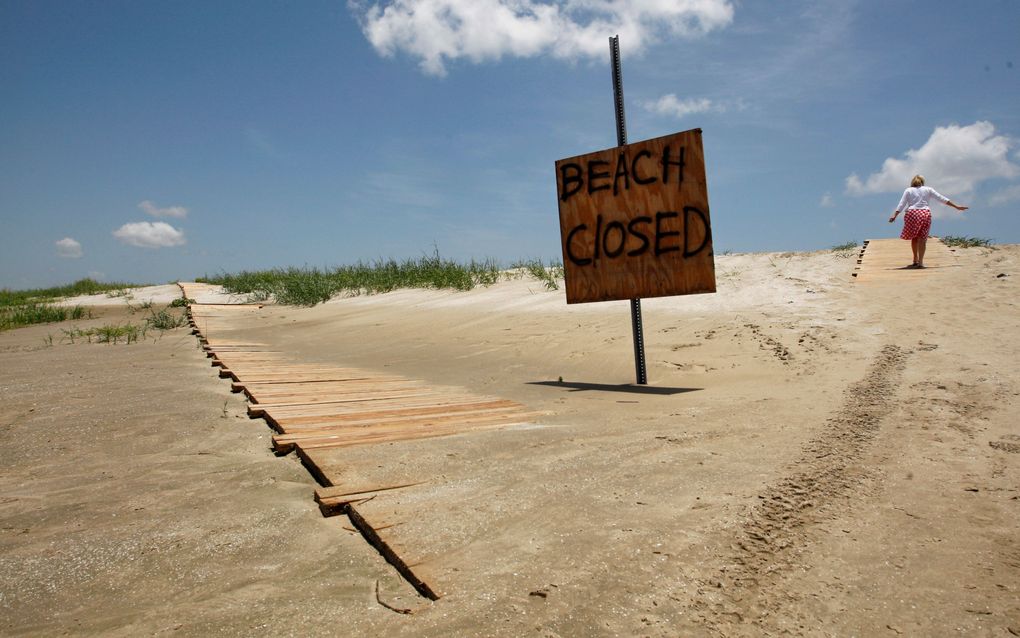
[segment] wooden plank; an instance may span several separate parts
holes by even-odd
[[[268,407],[263,409],[264,418],[275,423],[282,424],[341,422],[358,418],[384,417],[402,414],[437,414],[446,411],[458,411],[488,408],[519,409],[523,407],[513,401],[486,398],[460,397],[449,399],[441,395],[436,397],[382,398],[372,398],[320,405],[312,405],[298,409]]]
[[[377,398],[381,400],[390,399],[415,397],[429,394],[430,390],[424,389],[399,391],[391,390],[381,390],[375,394],[362,392],[355,396],[351,395],[346,396],[336,395],[321,397],[295,397],[295,401],[289,402],[253,403],[249,405],[247,411],[249,416],[256,417],[262,416],[266,410],[272,410],[276,413],[281,413],[284,408],[309,408],[321,406],[343,406],[354,401],[361,402],[367,400],[373,400]],[[304,410],[295,411],[300,414],[308,413]]]
[[[360,376],[356,374],[342,381],[310,381],[249,383],[247,388],[264,396],[321,393],[336,391],[346,391],[351,388],[372,387],[430,387],[421,381],[402,377],[368,376]]]
[[[429,481],[424,481],[408,482],[391,485],[375,486],[362,486],[358,487],[344,486],[326,486],[315,488],[315,501],[319,503],[344,497],[351,496],[355,496],[362,498],[368,495],[425,484]]]
[[[369,380],[383,387],[390,385],[406,384],[410,386],[424,385],[420,381],[407,379],[400,377],[350,377],[340,380],[321,380],[317,379],[305,380],[289,380],[262,382],[244,382],[232,384],[232,390],[237,391],[246,390],[250,397],[269,397],[285,395],[292,393],[320,393],[346,389],[352,381]]]
[[[516,408],[464,410],[454,412],[442,412],[430,414],[412,414],[390,416],[384,419],[350,419],[338,421],[324,421],[296,424],[279,424],[270,420],[265,420],[278,434],[297,435],[348,431],[352,432],[370,430],[381,431],[387,428],[433,428],[472,423],[486,423],[503,419],[509,414],[519,421],[525,421],[536,413]]]
[[[399,381],[383,382],[364,382],[358,381],[337,382],[321,388],[310,388],[300,387],[293,389],[283,388],[269,391],[259,390],[252,402],[262,404],[276,404],[276,405],[325,402],[338,398],[343,399],[351,398],[361,394],[376,394],[388,392],[406,392],[415,393],[436,391],[423,384]]]
[[[230,361],[231,365],[238,370],[253,374],[316,374],[314,373],[357,375],[360,371],[325,365],[316,365],[289,363],[282,361],[276,362],[268,361],[264,362],[260,361],[245,362],[241,361]]]
[[[406,396],[396,395],[369,395],[349,398],[330,403],[275,407],[271,405],[260,405],[265,412],[289,421],[310,420],[326,417],[335,417],[339,419],[353,415],[370,415],[385,416],[395,412],[418,413],[456,409],[471,409],[476,406],[489,407],[522,407],[518,403],[508,400],[469,394],[454,395],[432,392],[428,394]]]
[[[289,382],[296,383],[306,383],[319,381],[336,383],[343,382],[366,381],[355,376],[351,373],[343,371],[321,370],[306,371],[281,369],[277,370],[250,370],[243,368],[238,371],[236,367],[226,369],[236,374],[238,383],[248,384],[265,384],[269,383],[280,384]]]
[[[324,516],[331,516],[341,513],[346,505],[353,502],[360,502],[390,491],[421,485],[428,481],[418,481],[416,482],[404,483],[389,485],[354,488],[347,486],[327,486],[316,488],[314,498]]]
[[[251,403],[262,406],[286,407],[313,404],[329,403],[354,398],[361,395],[368,395],[388,393],[393,393],[405,396],[417,396],[422,394],[435,392],[423,385],[395,384],[379,384],[370,386],[330,390],[315,392],[311,391],[290,393],[261,393],[257,399],[251,398]]]
[[[303,442],[310,444],[346,444],[350,442],[370,442],[375,439],[388,441],[428,437],[486,428],[490,426],[504,426],[530,422],[538,413],[506,411],[505,413],[494,412],[459,416],[413,417],[385,422],[371,421],[353,424],[329,424],[320,428],[310,428],[281,432],[273,435],[274,448],[278,451],[288,451],[291,445]]]
[[[229,355],[215,354],[212,358],[211,365],[224,367],[239,368],[248,368],[254,365],[264,365],[268,368],[274,368],[285,361],[282,357],[254,359],[244,359],[240,360]]]
[[[306,452],[330,448],[339,448],[417,439],[436,438],[461,434],[467,432],[500,429],[529,422],[528,415],[517,414],[510,418],[506,416],[474,419],[453,423],[446,423],[390,424],[332,433],[327,431],[320,436],[307,436],[295,437],[284,434],[273,435],[274,450],[284,454],[296,448]]]

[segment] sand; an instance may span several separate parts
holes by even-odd
[[[0,436],[7,453],[0,482],[0,633],[11,635],[97,634],[110,635],[578,635],[729,636],[1020,635],[1020,377],[1019,246],[962,250],[929,278],[867,286],[851,283],[854,260],[830,253],[717,255],[718,293],[643,302],[650,386],[636,389],[627,302],[566,306],[562,293],[524,279],[464,293],[420,290],[338,299],[313,308],[267,307],[244,326],[246,333],[303,361],[362,367],[511,399],[544,413],[528,426],[423,441],[331,451],[318,460],[352,483],[415,478],[426,482],[403,504],[417,514],[399,522],[445,595],[434,603],[419,597],[342,517],[322,518],[311,498],[316,483],[294,457],[274,457],[265,424],[244,416],[244,406],[183,329],[132,346],[60,343],[62,325],[36,326],[0,334]],[[132,319],[121,301],[105,299],[92,325]],[[141,289],[134,298],[171,299],[173,292]]]

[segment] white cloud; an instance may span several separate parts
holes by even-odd
[[[524,57],[549,54],[561,59],[604,58],[608,53],[608,37],[618,34],[627,53],[636,53],[665,36],[690,36],[703,34],[726,26],[732,22],[734,10],[730,0],[556,0],[547,3],[536,0],[394,0],[390,2],[371,2],[364,0],[349,0],[348,5],[359,21],[364,35],[381,55],[389,57],[401,51],[419,59],[421,68],[428,74],[445,75],[447,61],[465,58],[474,63],[499,59],[505,55]]]
[[[924,174],[927,183],[948,197],[961,197],[971,193],[981,181],[996,178],[1012,179],[1020,176],[1020,166],[1009,161],[1009,151],[1016,141],[1004,135],[996,135],[994,126],[988,121],[979,121],[967,126],[951,125],[944,127],[936,127],[927,141],[920,148],[907,150],[903,158],[886,158],[880,170],[863,180],[855,173],[846,178],[846,193],[852,195],[899,192],[908,186],[913,174]]]
[[[153,217],[161,217],[184,218],[188,215],[188,209],[180,206],[174,206],[162,208],[158,208],[153,202],[146,200],[138,204],[139,209]]]
[[[55,242],[58,256],[62,258],[77,259],[83,256],[83,252],[81,244],[73,238],[67,237]]]
[[[726,109],[705,98],[680,100],[673,93],[665,95],[654,101],[647,101],[641,104],[647,110],[662,115],[667,115],[682,119],[687,115],[712,111],[721,112]]]
[[[988,201],[991,206],[1000,206],[1014,202],[1020,201],[1020,185],[1015,185],[1003,189],[993,194],[989,197]]]
[[[125,224],[111,234],[123,243],[137,247],[150,248],[157,248],[184,245],[186,241],[183,231],[179,230],[164,222],[136,222]]]
[[[835,206],[835,203],[831,194],[827,192],[822,196],[818,206],[829,208]]]

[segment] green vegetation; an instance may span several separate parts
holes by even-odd
[[[831,247],[831,250],[837,258],[848,259],[854,256],[857,252],[860,245],[855,241],[851,241],[837,245]]]
[[[98,328],[94,328],[89,331],[97,337],[97,343],[106,343],[117,344],[120,339],[124,339],[127,345],[138,341],[139,336],[144,338],[145,334],[145,328],[132,324],[116,325],[108,324]]]
[[[992,240],[983,238],[958,236],[947,235],[941,238],[942,242],[948,246],[953,247],[969,248],[978,247],[992,247]]]
[[[168,307],[158,311],[150,310],[150,316],[145,318],[143,324],[109,324],[98,327],[83,329],[76,326],[69,329],[60,329],[63,335],[59,341],[73,344],[80,340],[85,340],[89,343],[103,343],[116,344],[122,341],[127,344],[136,343],[140,339],[144,339],[151,330],[157,330],[161,334],[166,331],[175,329],[188,323],[186,317],[169,312]],[[48,342],[52,346],[52,336]]]
[[[475,261],[465,264],[442,258],[437,251],[433,255],[404,261],[382,260],[369,264],[363,263],[326,269],[312,268],[281,268],[259,271],[243,271],[239,273],[199,278],[197,282],[221,285],[229,293],[248,295],[251,300],[259,302],[273,297],[279,304],[308,306],[327,301],[337,295],[352,295],[383,293],[402,288],[419,288],[469,290],[478,285],[487,286],[515,276],[514,271],[505,271],[495,260]],[[540,260],[514,264],[513,269],[522,269],[552,289],[558,288],[556,278],[562,275],[562,266],[555,264],[547,268]]]
[[[91,311],[80,306],[68,307],[63,307],[37,303],[29,303],[22,305],[0,306],[0,331],[36,324],[58,322],[68,320],[78,320],[92,317]]]
[[[61,341],[67,340],[71,345],[80,339],[86,340],[90,343],[105,343],[116,344],[123,340],[128,344],[137,342],[140,337],[145,338],[147,327],[130,324],[119,325],[113,324],[108,324],[103,326],[86,329],[76,327],[60,330],[63,334]]]
[[[0,331],[29,325],[92,318],[91,311],[80,306],[68,307],[53,306],[50,302],[66,297],[97,294],[111,290],[121,290],[129,284],[121,283],[101,283],[87,277],[69,285],[40,289],[30,289],[17,291],[6,289],[0,289]]]
[[[169,307],[175,307],[173,308],[181,307],[185,307],[194,304],[196,300],[188,298],[181,297],[173,300],[169,305]]]
[[[94,318],[91,309],[81,307],[55,306],[51,302],[63,297],[98,294],[105,292],[108,296],[119,297],[127,296],[124,289],[131,284],[117,283],[101,283],[91,279],[82,279],[70,285],[50,288],[15,291],[6,289],[0,290],[0,331],[36,324],[89,319]],[[168,308],[184,305],[184,299],[176,301],[160,311],[153,309],[151,301],[145,301],[137,306],[127,305],[132,313],[147,310],[149,314],[142,324],[108,325],[84,330],[77,327],[62,330],[61,342],[66,340],[73,344],[79,339],[101,343],[133,343],[146,336],[149,330],[167,331],[184,325],[188,322],[183,315],[170,312]],[[54,338],[50,335],[43,341],[52,347]]]
[[[547,267],[541,259],[523,262],[518,262],[512,265],[510,269],[526,273],[535,279],[544,283],[545,287],[549,290],[555,290],[559,289],[558,280],[564,277],[564,270],[561,264],[554,263]]]
[[[150,316],[145,318],[145,323],[146,329],[151,328],[162,331],[173,330],[186,324],[187,320],[185,316],[171,313],[165,308],[158,312],[150,310]]]
[[[68,285],[41,289],[32,289],[13,291],[5,288],[0,290],[0,307],[4,307],[49,302],[62,298],[83,295],[92,295],[107,292],[113,290],[121,290],[134,285],[123,283],[102,283],[89,278],[85,278]]]

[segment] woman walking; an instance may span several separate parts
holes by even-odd
[[[913,263],[907,268],[924,268],[923,260],[926,248],[926,244],[931,225],[931,215],[929,200],[934,199],[961,211],[967,210],[968,206],[961,206],[956,204],[930,187],[924,185],[925,181],[923,176],[915,175],[912,179],[910,187],[905,190],[896,209],[888,221],[892,224],[901,211],[905,211],[904,218],[904,226],[900,236],[903,240],[910,240],[913,254]]]

